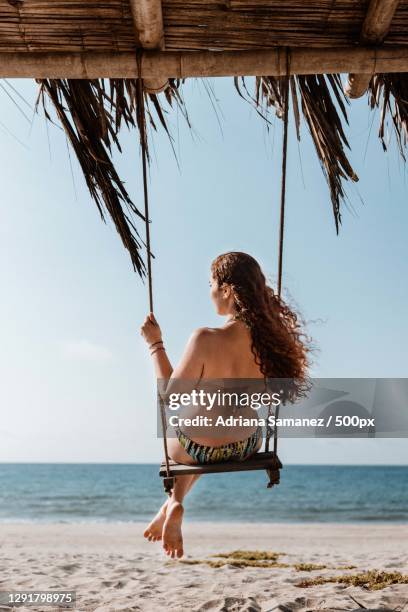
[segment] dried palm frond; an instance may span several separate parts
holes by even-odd
[[[369,88],[369,104],[371,108],[381,107],[379,134],[385,152],[388,147],[385,136],[388,115],[390,115],[393,125],[399,151],[404,161],[406,161],[406,150],[408,134],[408,75],[405,73],[396,73],[392,74],[377,74],[371,80]]]
[[[349,163],[345,149],[350,148],[343,127],[343,121],[348,122],[344,95],[339,75],[300,75],[290,77],[290,87],[294,120],[298,139],[300,139],[300,120],[299,99],[302,112],[310,131],[315,148],[323,171],[329,186],[336,228],[337,233],[341,222],[341,214],[340,205],[345,196],[343,181],[347,180],[358,181],[358,177]],[[250,95],[243,80],[243,93],[240,87],[240,83],[236,78],[235,83],[241,96],[246,98],[253,103],[259,114],[266,119],[268,107],[274,107],[278,117],[283,118],[284,112],[284,90],[286,77],[279,78],[268,76],[256,78],[255,95]]]
[[[145,220],[142,212],[135,206],[117,172],[112,160],[112,146],[120,150],[119,132],[123,124],[130,128],[139,128],[141,119],[137,79],[81,80],[40,80],[40,96],[47,118],[51,120],[44,100],[50,100],[76,154],[91,194],[104,221],[107,211],[113,221],[125,247],[129,251],[134,268],[142,277],[146,272],[140,250],[144,244],[135,225],[136,217]],[[345,97],[339,75],[299,75],[290,77],[291,102],[297,136],[300,140],[301,113],[307,123],[322,169],[329,186],[334,217],[337,233],[341,222],[341,204],[345,197],[344,182],[358,179],[348,159],[346,150],[350,148],[343,126],[348,123]],[[408,77],[404,74],[379,74],[372,78],[369,89],[369,101],[371,108],[382,106],[379,135],[386,151],[385,133],[387,117],[391,116],[400,152],[405,161],[408,138]],[[286,77],[256,77],[254,94],[250,93],[244,77],[235,78],[235,85],[239,95],[251,102],[258,113],[269,124],[269,110],[273,107],[280,118],[284,117],[284,97]],[[172,140],[168,128],[163,103],[164,99],[169,106],[176,104],[191,127],[177,81],[173,80],[166,92],[159,97],[145,94],[146,119],[155,131],[160,123]]]
[[[137,217],[144,220],[144,215],[134,204],[117,172],[112,159],[112,149],[114,145],[121,152],[121,147],[118,134],[123,123],[129,128],[139,127],[141,119],[139,92],[136,79],[89,80],[72,79],[39,79],[40,88],[37,106],[41,102],[47,119],[52,120],[45,102],[50,100],[80,164],[88,189],[97,206],[102,219],[106,222],[106,212],[110,215],[125,247],[129,252],[134,269],[143,277],[146,273],[146,268],[140,252],[144,243],[135,225]],[[165,118],[165,110],[156,95],[145,95],[145,106],[146,117],[155,131],[159,122],[171,138]],[[177,103],[188,120],[178,89],[179,82],[172,80],[166,94],[167,102],[171,105],[173,101]],[[146,140],[145,145],[148,153],[148,144]]]
[[[348,120],[344,100],[344,95],[341,81],[339,75],[308,75],[306,76],[297,76],[295,80],[300,94],[302,111],[308,125],[323,172],[328,183],[337,233],[341,222],[340,202],[346,197],[343,186],[343,180],[359,181],[349,161],[345,149],[350,149],[343,127],[342,118],[348,124]],[[333,100],[331,90],[340,110],[340,114]],[[330,84],[331,92],[328,85]]]

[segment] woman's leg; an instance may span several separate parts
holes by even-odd
[[[182,524],[184,509],[182,504],[185,497],[199,477],[199,474],[190,476],[178,476],[175,480],[175,485],[167,504],[165,520],[163,526],[162,538],[163,542],[163,547],[167,555],[173,558],[179,558],[183,556],[183,549]]]
[[[144,537],[153,542],[158,541],[162,539],[162,534],[169,504],[172,498],[170,496],[164,503],[159,510],[144,532]],[[180,444],[177,438],[173,437],[168,439],[168,451],[170,458],[178,463],[189,464],[193,464],[194,463],[191,457]],[[183,490],[183,498],[191,488],[199,476],[193,475],[191,476],[181,476],[177,477],[177,493],[179,497]]]
[[[167,510],[171,497],[168,497],[144,532],[144,537],[150,541],[154,542],[162,540],[162,534],[164,523],[166,518]],[[184,496],[187,494],[197,479],[199,475],[194,475],[190,476],[179,476],[176,481],[182,480],[182,483],[185,488]]]
[[[199,474],[190,476],[180,476],[176,478],[174,488],[171,496],[165,505],[163,529],[162,533],[163,547],[168,555],[174,558],[180,558],[183,554],[183,541],[181,528],[184,510],[182,505],[184,498],[199,477]],[[191,463],[191,458],[181,446],[178,442],[178,440],[170,440],[169,453],[174,460],[179,463]],[[260,436],[253,451],[248,458],[258,452],[262,445],[262,436]]]

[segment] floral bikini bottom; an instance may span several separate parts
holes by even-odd
[[[248,458],[255,450],[259,440],[262,435],[262,428],[258,427],[256,431],[252,434],[247,439],[226,444],[222,446],[216,447],[201,445],[193,441],[189,438],[179,429],[174,430],[181,445],[190,456],[197,462],[203,464],[224,462],[225,461],[242,461]]]

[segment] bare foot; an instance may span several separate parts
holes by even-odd
[[[159,511],[150,523],[144,532],[144,537],[150,541],[154,542],[162,539],[162,535],[163,527],[166,517],[166,513],[168,504],[168,499],[159,510]]]
[[[162,536],[163,542],[163,547],[167,555],[174,559],[175,558],[181,558],[183,555],[183,541],[181,528],[184,509],[181,503],[176,501],[170,503],[167,508],[166,517],[163,528]]]

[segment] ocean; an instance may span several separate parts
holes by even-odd
[[[186,518],[191,521],[248,522],[338,522],[342,523],[379,522],[408,522],[408,466],[340,466],[318,465],[286,465],[281,472],[281,483],[271,489],[266,488],[267,479],[265,472],[252,472],[206,475],[200,478],[195,488],[185,500]],[[0,464],[0,521],[49,522],[122,522],[145,521],[151,518],[165,498],[157,465],[125,464]]]

